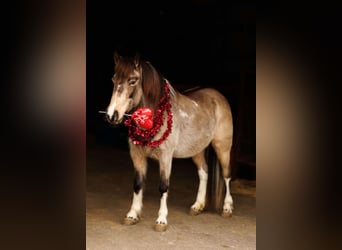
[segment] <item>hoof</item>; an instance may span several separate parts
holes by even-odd
[[[139,219],[137,218],[129,217],[125,217],[122,222],[123,225],[134,225],[138,223],[139,221]]]
[[[227,210],[223,210],[223,213],[222,211],[221,216],[225,218],[232,217],[232,211]]]
[[[192,216],[195,216],[200,214],[203,210],[204,209],[198,209],[190,208],[189,214]]]
[[[162,224],[156,223],[154,226],[154,230],[158,232],[162,232],[166,231],[167,227],[167,224]]]

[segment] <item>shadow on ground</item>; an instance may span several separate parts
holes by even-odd
[[[168,220],[169,226],[167,232],[156,232],[152,230],[159,208],[159,197],[158,187],[159,183],[158,166],[154,161],[150,161],[147,176],[143,212],[141,220],[136,226],[125,226],[120,223],[131,206],[133,178],[133,170],[127,149],[106,145],[101,145],[89,142],[87,146],[87,194],[86,217],[86,243],[89,250],[102,249],[224,249],[256,249],[256,191],[255,181],[237,179],[231,182],[231,190],[234,202],[234,209],[232,218],[222,218],[218,212],[208,210],[197,216],[190,216],[188,212],[191,204],[195,201],[198,185],[197,171],[190,159],[174,159],[170,185],[168,204],[169,213]]]

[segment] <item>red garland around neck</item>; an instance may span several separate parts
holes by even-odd
[[[144,130],[137,126],[132,116],[128,117],[124,124],[128,127],[128,135],[131,139],[133,144],[138,145],[153,147],[157,147],[163,142],[165,141],[171,132],[172,126],[172,119],[173,115],[171,109],[170,90],[167,82],[166,82],[163,96],[161,98],[159,101],[158,106],[155,113],[155,117],[153,119],[153,127],[149,129]],[[156,136],[164,122],[164,115],[165,111],[167,114],[167,128],[163,135],[162,135],[160,139],[152,141],[152,139]]]

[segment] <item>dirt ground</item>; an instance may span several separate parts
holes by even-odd
[[[128,151],[117,147],[88,143],[87,156],[87,194],[86,217],[86,242],[88,250],[125,249],[241,249],[256,249],[256,190],[255,181],[237,179],[231,182],[231,191],[234,202],[234,209],[232,218],[222,218],[218,212],[208,210],[197,216],[190,216],[188,212],[190,207],[195,200],[198,186],[197,170],[190,159],[175,159],[173,163],[168,204],[169,213],[168,218],[169,225],[167,232],[155,232],[153,228],[154,222],[157,217],[159,206],[159,196],[158,187],[159,183],[158,166],[155,162],[151,161],[149,165],[144,196],[144,204],[142,218],[138,224],[131,226],[125,226],[120,223],[131,206],[133,178],[133,170]]]

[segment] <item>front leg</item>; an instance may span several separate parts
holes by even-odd
[[[169,185],[169,180],[171,172],[172,162],[172,156],[166,156],[168,157],[163,156],[165,157],[159,160],[160,166],[160,180],[159,191],[161,196],[160,201],[160,208],[158,213],[158,217],[156,221],[154,229],[157,231],[161,232],[162,231],[166,231],[167,227],[167,217],[168,213],[167,202],[168,193]]]
[[[135,154],[131,154],[135,170],[135,175],[133,188],[134,190],[133,195],[133,199],[131,207],[129,211],[123,221],[123,224],[128,225],[133,225],[139,222],[142,210],[143,204],[143,189],[146,173],[147,166],[147,162],[146,157],[143,157]]]

